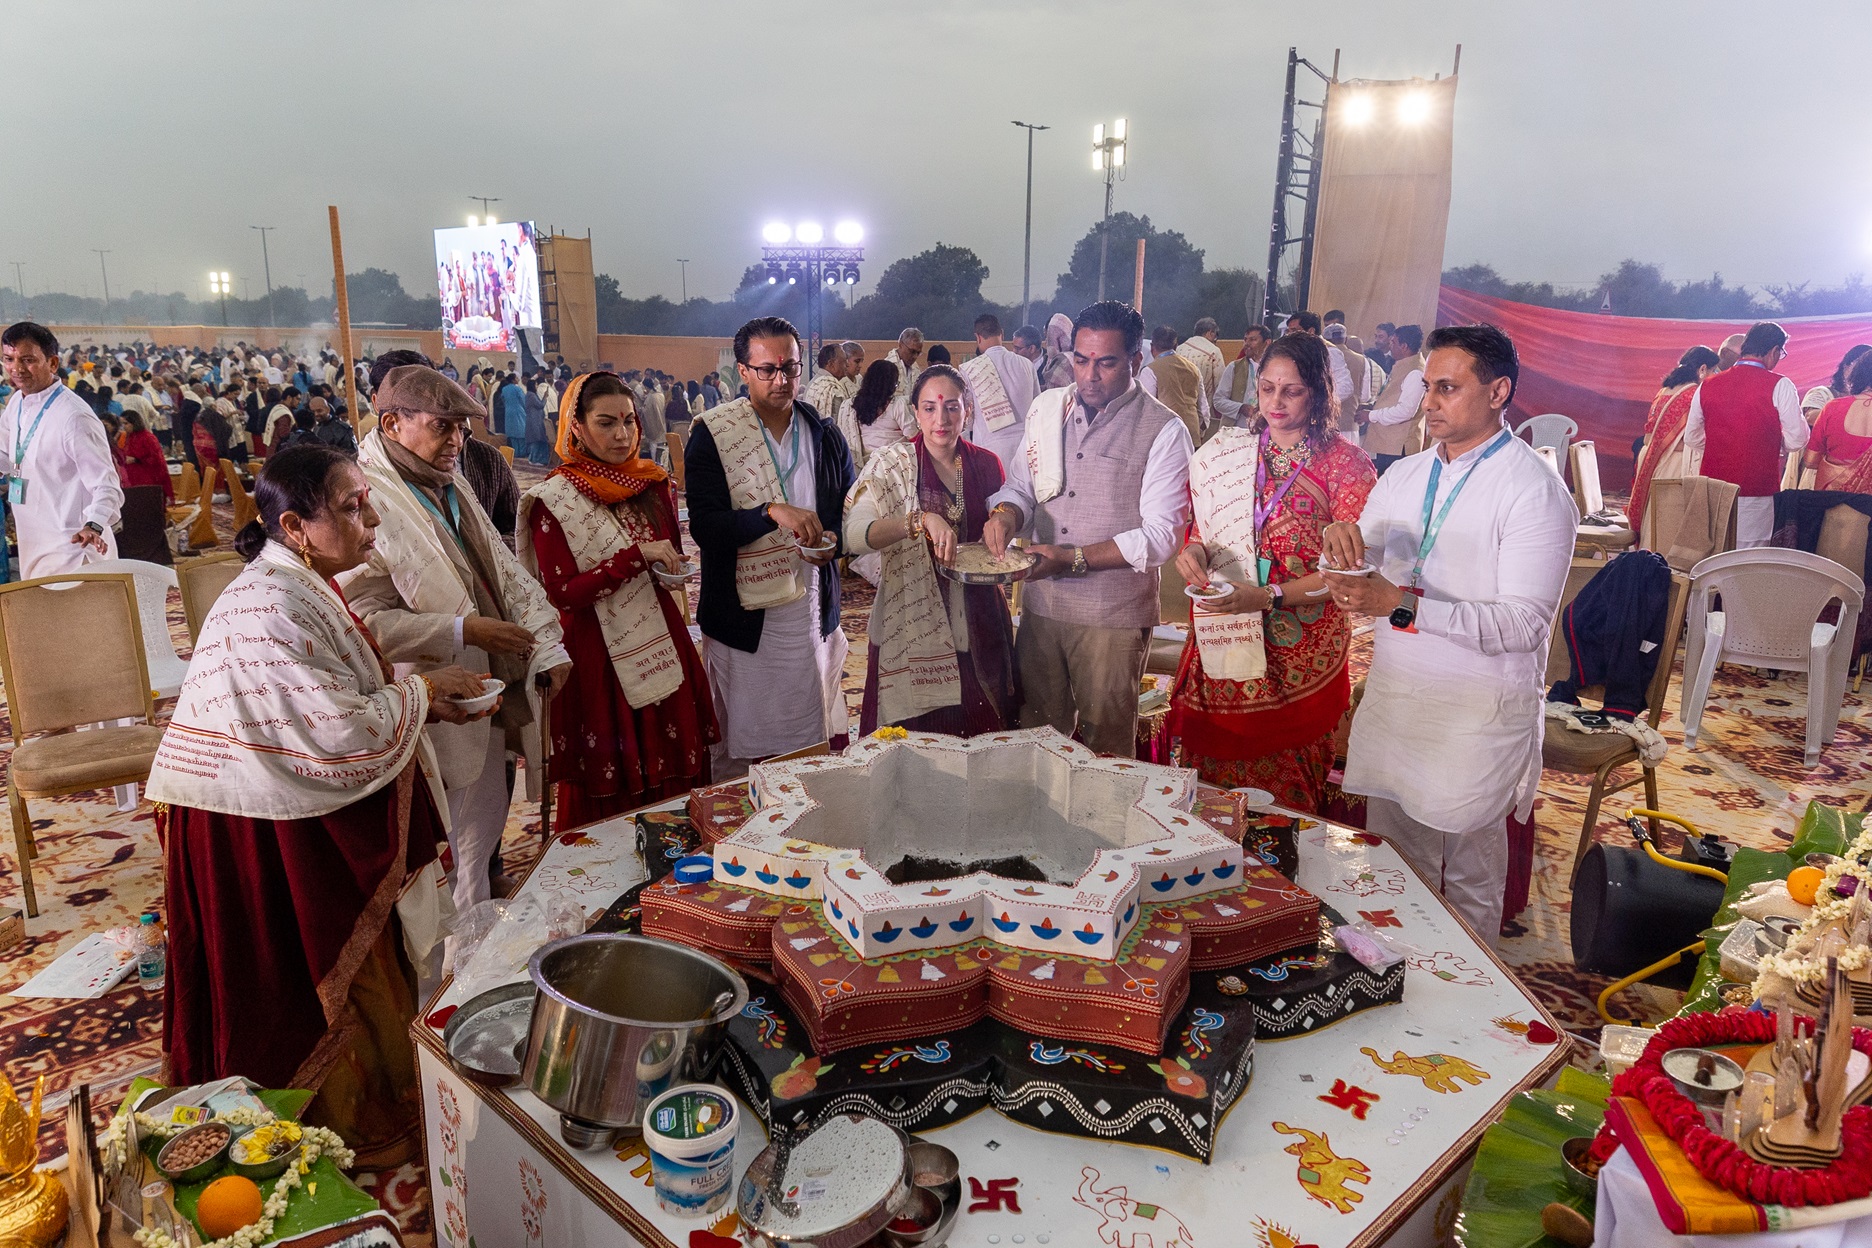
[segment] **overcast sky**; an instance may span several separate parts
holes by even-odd
[[[330,290],[326,203],[343,212],[347,268],[394,268],[413,292],[432,286],[432,226],[463,224],[477,194],[500,196],[495,212],[593,236],[596,264],[635,295],[678,294],[680,257],[686,257],[689,294],[724,298],[757,254],[763,221],[856,218],[868,227],[866,290],[888,261],[943,241],[974,248],[992,269],[984,292],[1003,303],[1020,298],[1025,143],[1011,118],[1053,125],[1036,140],[1033,286],[1044,295],[1101,205],[1102,181],[1088,166],[1091,123],[1126,115],[1134,142],[1115,204],[1185,233],[1215,267],[1264,267],[1285,58],[1289,44],[1347,79],[1445,75],[1463,44],[1447,265],[1488,261],[1510,277],[1585,284],[1629,255],[1662,264],[1671,277],[1827,284],[1872,268],[1872,200],[1862,6],[1839,0],[1766,8],[1730,0],[1300,4],[814,0],[786,5],[730,0],[328,0],[4,0],[7,93],[15,119],[0,191],[0,281],[24,260],[26,289],[100,293],[97,248],[107,248],[112,289],[204,290],[209,268],[232,270],[237,292],[263,293],[259,225],[270,225],[274,282]]]

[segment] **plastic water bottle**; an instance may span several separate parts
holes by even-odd
[[[137,970],[140,987],[145,991],[159,991],[164,988],[166,977],[166,940],[158,915],[146,912],[140,919],[137,942]]]

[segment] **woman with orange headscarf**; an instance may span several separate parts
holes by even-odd
[[[601,371],[574,378],[561,400],[556,450],[563,464],[522,498],[519,511],[521,561],[558,609],[575,674],[553,701],[551,719],[553,779],[560,784],[556,819],[570,829],[709,783],[709,746],[720,739],[706,676],[674,594],[686,591],[660,583],[654,571],[676,572],[683,561],[674,495],[667,472],[641,455],[641,428],[633,397],[618,375]]]

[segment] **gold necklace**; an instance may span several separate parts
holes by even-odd
[[[965,480],[963,475],[961,455],[958,451],[954,464],[956,475],[956,484],[952,499],[945,505],[945,515],[952,528],[960,532],[965,510]]]

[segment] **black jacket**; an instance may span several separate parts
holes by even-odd
[[[1579,688],[1601,684],[1605,689],[1603,711],[1609,717],[1630,721],[1647,711],[1649,686],[1656,670],[1668,609],[1672,571],[1663,556],[1651,551],[1627,550],[1595,575],[1560,614],[1556,626],[1562,631],[1571,666],[1570,676],[1552,686],[1547,701],[1577,704]]]
[[[735,585],[736,552],[778,527],[761,508],[734,509],[717,446],[704,420],[694,421],[685,452],[685,485],[691,535],[700,553],[701,571],[698,620],[704,635],[750,654],[759,648],[765,611],[741,608]],[[842,525],[844,499],[855,475],[844,437],[810,405],[796,400],[794,406],[812,440],[815,459],[815,509],[825,530],[839,538],[839,554],[843,554]],[[840,591],[836,563],[826,565],[827,575],[819,577],[821,636],[828,636],[840,623]]]

